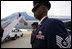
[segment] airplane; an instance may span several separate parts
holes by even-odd
[[[18,15],[14,17],[13,16],[12,14],[12,16],[13,18],[9,18],[6,20],[5,21],[1,20],[1,26],[4,30],[2,40],[2,43],[5,39],[11,32],[13,28],[22,29],[31,29],[31,24],[34,22],[40,22],[36,19],[35,18],[35,17],[30,16],[25,12],[18,12]],[[54,19],[58,19],[64,22],[65,25],[68,32],[71,33],[71,19],[67,19],[63,18],[64,19],[60,18],[56,18]]]

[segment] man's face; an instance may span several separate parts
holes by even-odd
[[[36,29],[37,28],[35,24],[34,26],[33,24],[32,29]]]
[[[39,6],[41,7],[36,8],[36,10],[34,12],[34,16],[36,19],[40,19],[44,13],[48,12],[46,10],[48,9],[43,5]]]

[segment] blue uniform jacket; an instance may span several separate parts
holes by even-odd
[[[70,48],[70,43],[67,31],[64,25],[64,23],[59,20],[53,19],[47,17],[40,23],[42,24],[38,26],[36,30],[32,33],[31,40],[32,48]]]

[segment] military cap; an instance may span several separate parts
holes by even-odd
[[[33,1],[33,3],[34,9],[33,7],[32,12],[34,12],[36,8],[37,8],[41,5],[45,5],[48,9],[48,11],[51,7],[51,5],[49,1]]]

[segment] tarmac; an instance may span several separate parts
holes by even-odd
[[[1,44],[1,48],[31,48],[30,40],[31,38],[31,32],[26,32],[26,31],[22,33],[24,34],[23,37],[18,38],[15,40],[9,40]]]

